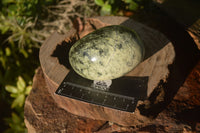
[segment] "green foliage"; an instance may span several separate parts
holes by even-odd
[[[7,34],[9,37],[3,42],[9,41],[9,43],[14,44],[12,43],[17,42],[19,47],[21,48],[25,46],[25,44],[33,44],[30,46],[35,46],[38,44],[32,40],[32,35],[33,37],[35,36],[31,29],[33,29],[35,25],[32,21],[31,23],[31,18],[26,19],[24,24],[22,25],[24,26],[19,25],[19,24],[16,19],[13,19],[6,17],[2,14],[0,14],[0,28],[1,34]]]
[[[1,5],[0,16],[0,28],[1,34],[7,34],[7,36],[9,36],[6,41],[9,41],[9,43],[17,42],[20,47],[23,47],[26,43],[27,45],[31,44],[33,46],[38,46],[37,43],[38,34],[33,31],[37,18],[41,18],[45,16],[46,12],[44,11],[44,7],[50,4],[55,3],[55,0],[46,0],[42,1],[38,0],[2,0],[0,4]],[[43,37],[39,37],[43,39],[45,38]]]
[[[37,59],[38,56],[36,56],[38,50],[37,49],[29,48],[30,47],[19,48],[15,43],[11,44],[6,43],[1,47],[0,48],[0,90],[1,98],[2,98],[6,99],[3,101],[7,101],[11,106],[12,112],[16,114],[17,115],[12,114],[11,118],[6,118],[8,119],[6,120],[11,119],[10,121],[6,121],[10,128],[10,129],[6,131],[15,132],[20,132],[23,130],[25,130],[24,121],[23,115],[20,115],[23,111],[24,104],[25,98],[29,93],[31,89],[32,80],[35,70],[39,64],[39,62]],[[16,122],[12,120],[16,118],[15,116],[18,115],[19,118],[21,123],[14,123]],[[10,97],[6,95],[9,93]]]
[[[133,0],[124,0],[124,1],[127,5],[127,7],[126,8],[132,11],[135,11],[139,8],[139,4]]]
[[[95,0],[95,4],[101,7],[100,12],[100,13],[102,16],[109,15],[115,15],[119,14],[119,13],[121,10],[126,11],[126,10],[129,11],[137,11],[139,9],[143,8],[143,4],[145,0]]]
[[[24,49],[20,49],[16,46],[18,45],[7,44],[0,48],[0,67],[1,71],[0,76],[1,80],[0,81],[1,93],[1,97],[4,97],[7,102],[12,105],[11,106],[12,112],[16,114],[20,118],[22,123],[19,124],[13,123],[15,121],[7,121],[10,127],[10,130],[17,130],[17,129],[21,130],[21,129],[25,130],[25,128],[23,120],[23,115],[19,115],[23,110],[23,109],[25,98],[29,93],[31,89],[32,79],[34,72],[36,68],[39,64],[40,63],[36,60],[37,56],[34,56],[34,49],[28,49],[25,47]],[[4,89],[10,96],[10,98],[6,95],[5,94]],[[13,118],[11,119],[17,118],[12,115]],[[18,128],[20,124],[21,128]]]
[[[0,71],[1,69],[0,76],[0,85],[4,86],[8,84],[14,84],[16,80],[16,78],[20,75],[25,78],[27,82],[32,80],[32,78],[35,69],[39,64],[37,57],[38,50],[27,46],[28,47],[22,48],[21,49],[14,43],[12,44],[2,45],[4,46],[0,47]]]
[[[9,125],[10,128],[5,131],[5,133],[12,133],[27,132],[26,128],[25,127],[23,113],[23,108],[25,100],[25,98],[30,92],[32,88],[32,86],[30,85],[27,86],[25,81],[24,80],[21,76],[19,76],[15,86],[13,85],[7,85],[5,86],[6,92],[7,90],[10,94],[10,97],[14,98],[13,102],[12,100],[11,108],[16,110],[13,113],[12,111],[11,118],[6,118],[5,120]],[[18,113],[15,113],[16,111]]]
[[[51,5],[49,4],[55,3],[55,0],[2,0],[1,3],[2,8],[1,11],[4,15],[11,19],[16,19],[17,23],[21,26],[25,24],[27,18],[34,17],[34,18],[40,14],[41,15],[42,15],[44,6]]]
[[[44,36],[39,33],[35,30],[36,26],[37,19],[45,16],[46,12],[43,10],[45,6],[55,3],[55,0],[42,0],[44,1],[36,0],[1,0],[0,3],[0,49],[0,97],[3,101],[7,101],[7,104],[10,104],[12,113],[10,118],[6,118],[6,122],[10,128],[6,132],[16,133],[21,132],[26,132],[26,128],[25,128],[23,112],[25,99],[31,90],[32,78],[35,72],[35,69],[39,66],[38,53],[41,40],[44,40]]]
[[[101,7],[100,13],[102,16],[105,15],[110,15],[111,14],[111,10],[112,6],[111,8],[111,2],[113,1],[109,0],[108,0],[105,2],[102,0],[95,0],[95,3],[99,6]]]
[[[29,94],[32,87],[30,86],[32,85],[26,86],[26,84],[24,80],[21,76],[19,76],[17,81],[17,85],[16,86],[8,85],[5,86],[6,91],[8,91],[9,92],[11,97],[15,99],[14,100],[11,105],[11,108],[14,108],[18,106],[19,107],[23,107],[25,100],[26,95],[28,95]]]
[[[9,123],[9,127],[11,127],[3,132],[6,133],[27,133],[27,128],[26,130],[25,125],[23,121],[24,121],[23,117],[23,113],[22,111],[20,115],[18,115],[15,113],[13,111],[10,118],[7,118],[5,119],[6,123]]]

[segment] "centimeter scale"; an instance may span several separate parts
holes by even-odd
[[[110,86],[108,86],[105,90],[105,84],[101,84],[105,82],[99,82],[86,79],[82,77],[77,74],[72,69],[67,75],[56,91],[55,93],[59,95],[67,97],[86,102],[97,105],[111,108],[123,111],[130,112],[134,112],[137,104],[138,100],[145,100],[147,96],[147,89],[148,77],[122,77],[115,79],[113,79]]]

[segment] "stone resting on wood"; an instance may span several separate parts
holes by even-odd
[[[29,133],[53,133],[57,132],[66,133],[89,133],[93,132],[100,133],[123,132],[176,132],[189,131],[194,130],[190,127],[196,128],[197,131],[200,131],[200,123],[195,124],[198,120],[198,116],[194,116],[199,114],[198,109],[191,109],[200,104],[200,100],[195,98],[200,96],[200,90],[197,89],[200,88],[200,82],[194,79],[200,78],[200,61],[197,66],[193,70],[189,76],[184,84],[184,87],[181,87],[171,103],[168,108],[164,110],[154,119],[152,119],[150,123],[145,121],[138,123],[132,124],[132,126],[125,127],[117,124],[108,122],[106,121],[89,119],[87,118],[74,115],[59,107],[56,102],[48,91],[48,88],[45,82],[44,75],[41,68],[38,68],[37,72],[33,79],[33,88],[30,94],[26,100],[24,113],[25,117],[25,123]],[[182,110],[184,110],[184,105],[187,104],[186,109],[190,108],[190,110],[183,113],[179,112],[178,116],[183,119],[180,120],[174,117],[175,110],[181,111],[178,108],[182,107]],[[189,98],[191,95],[193,98]]]
[[[68,56],[68,50],[74,41],[76,41],[77,37],[73,29],[66,35],[60,35],[55,33],[45,41],[40,50],[40,60],[42,69],[43,69],[47,84],[50,92],[57,103],[60,106],[67,111],[77,115],[99,120],[104,120],[111,121],[117,123],[121,125],[125,125],[129,126],[136,121],[140,121],[137,118],[139,115],[142,121],[147,121],[145,117],[142,117],[137,109],[134,113],[129,113],[109,108],[83,102],[69,98],[62,97],[54,94],[59,85],[65,77],[69,71],[67,64]],[[125,17],[100,17],[98,18],[92,18],[88,19],[85,27],[84,31],[80,33],[79,37],[81,38],[89,32],[94,31],[94,27],[97,29],[109,25],[123,25],[127,27],[135,30],[139,35],[144,44],[145,50],[145,54],[144,61],[138,65],[135,69],[125,76],[148,77],[148,84],[147,95],[150,96],[154,89],[162,86],[161,82],[167,82],[169,71],[168,66],[172,64],[175,58],[175,52],[174,47],[170,41],[166,37],[160,33],[143,25]]]
[[[159,32],[137,22],[131,19],[124,17],[98,17],[94,18],[87,19],[85,26],[83,30],[77,33],[75,29],[70,30],[70,32],[65,35],[61,35],[57,33],[55,33],[45,41],[40,50],[40,61],[47,87],[47,89],[57,106],[75,115],[76,115],[96,120],[107,121],[113,122],[123,126],[133,126],[143,124],[152,124],[152,119],[156,116],[169,104],[179,88],[183,83],[189,71],[194,65],[196,57],[195,52],[193,53],[192,48],[188,49],[188,53],[183,53],[182,50],[184,47],[171,43],[164,35]],[[68,63],[68,54],[70,46],[79,38],[81,38],[90,32],[108,25],[123,25],[127,27],[135,30],[140,36],[145,46],[145,57],[143,62],[141,63],[134,69],[125,76],[136,76],[141,77],[146,76],[148,77],[147,90],[148,99],[144,101],[139,101],[136,109],[134,113],[130,113],[117,110],[92,104],[87,103],[69,98],[55,95],[56,90],[69,71]],[[189,63],[189,65],[185,65],[185,68],[180,67],[185,63]],[[194,57],[193,59],[190,57]]]

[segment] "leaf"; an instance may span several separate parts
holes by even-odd
[[[20,53],[22,53],[25,58],[28,58],[28,54],[24,49],[20,49]]]
[[[5,70],[6,68],[6,58],[2,56],[0,58],[0,62],[2,65]]]
[[[1,28],[1,33],[4,34],[11,28],[7,26],[5,26]]]
[[[14,3],[16,1],[14,0],[2,0],[2,4],[7,4]]]
[[[14,124],[16,124],[21,123],[21,119],[20,118],[16,113],[12,112],[12,120]]]
[[[124,0],[125,3],[130,3],[134,0]]]
[[[25,95],[31,94],[30,93],[30,92],[32,88],[32,86],[27,86],[25,91]]]
[[[20,66],[20,61],[18,60],[16,60],[16,64],[19,68]]]
[[[18,91],[18,90],[15,86],[7,85],[5,87],[6,91],[10,92],[11,93],[17,93]]]
[[[110,5],[111,4],[114,4],[115,2],[115,0],[109,0]]]
[[[26,86],[26,84],[22,77],[20,75],[18,78],[17,85],[17,89],[21,92],[23,92]]]
[[[19,95],[17,93],[13,93],[9,95],[13,98],[15,98]]]
[[[18,8],[17,5],[13,4],[8,6],[8,10],[12,11],[10,12],[13,13],[13,15],[16,14],[17,8]]]
[[[103,6],[101,10],[101,14],[102,16],[106,15],[110,15],[111,13],[111,7],[112,9],[111,5],[106,4],[106,5]]]
[[[9,47],[6,47],[5,50],[6,56],[10,56],[11,55],[11,51]]]
[[[109,4],[105,5],[104,4],[103,9],[104,11],[109,12],[111,11],[111,5],[107,5]]]
[[[103,6],[104,5],[104,1],[102,0],[95,0],[95,4],[97,4],[99,6]]]
[[[136,2],[132,1],[129,6],[129,10],[136,11],[139,7],[139,6]]]
[[[18,106],[21,107],[23,106],[25,98],[25,95],[24,94],[20,94],[13,102],[11,106],[11,108],[14,108]]]

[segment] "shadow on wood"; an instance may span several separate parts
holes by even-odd
[[[68,45],[68,39],[75,35],[69,33],[68,36],[62,36],[56,33],[51,36],[42,46],[40,50],[40,60],[41,64],[46,80],[46,82],[49,87],[48,89],[52,96],[58,104],[62,108],[74,114],[94,119],[105,120],[115,122],[121,125],[133,125],[142,121],[148,122],[150,116],[154,117],[164,109],[170,102],[174,96],[177,92],[178,88],[181,86],[190,70],[194,66],[196,59],[196,51],[194,46],[186,44],[192,40],[187,40],[187,35],[181,31],[169,35],[170,41],[161,33],[142,24],[138,23],[131,19],[124,17],[118,17],[110,16],[108,17],[102,17],[92,18],[88,19],[86,25],[85,29],[87,33],[82,34],[81,38],[88,33],[94,31],[94,24],[97,28],[101,28],[101,26],[112,25],[125,25],[130,28],[132,27],[140,35],[141,39],[144,43],[146,52],[145,60],[141,63],[133,70],[124,76],[144,77],[148,77],[147,91],[148,91],[147,95],[149,96],[148,102],[141,101],[136,110],[134,114],[121,112],[120,111],[100,106],[96,106],[88,103],[82,102],[68,98],[57,96],[54,94],[57,88],[69,71],[67,63],[63,62],[67,58],[62,56],[68,55],[69,47],[68,50],[61,49]],[[177,34],[181,34],[179,40],[176,40]],[[63,54],[64,55],[60,54],[59,50],[63,50]],[[174,26],[172,27],[176,29],[180,27]]]
[[[162,33],[164,33],[169,39],[172,43],[175,50],[176,56],[174,61],[173,64],[172,64],[168,66],[170,73],[169,71],[169,76],[167,79],[168,83],[161,80],[158,85],[150,96],[149,98],[150,104],[146,105],[145,104],[141,105],[138,107],[143,115],[147,116],[156,117],[162,110],[166,108],[173,98],[182,84],[183,84],[188,75],[192,69],[197,63],[198,62],[200,53],[194,41],[188,33],[184,29],[184,28],[170,18],[162,20],[159,21],[159,25],[169,25],[167,26],[159,26],[163,28],[164,29],[160,29]],[[167,14],[163,13],[163,14],[167,16]]]
[[[140,28],[143,28],[141,27],[135,27],[133,24],[133,23],[132,19],[129,19],[127,20],[120,24],[120,25],[125,26],[131,29],[134,29],[135,31],[139,36],[141,40],[144,44],[145,49],[145,53],[144,60],[145,60],[152,56],[167,45],[170,41],[167,39],[161,38],[157,40],[159,41],[155,42],[155,40],[152,44],[151,40],[152,42],[151,38],[156,38],[155,34],[149,33],[151,32],[147,33],[144,33],[144,30]],[[158,38],[161,36],[157,36]],[[159,34],[160,33],[156,34],[159,35]],[[147,35],[144,35],[145,34]]]
[[[59,64],[64,65],[67,69],[71,69],[71,66],[69,62],[69,51],[71,47],[76,41],[76,37],[71,37],[69,41],[62,41],[60,45],[57,45],[55,50],[53,52],[51,56],[53,57],[57,57],[59,62]]]

